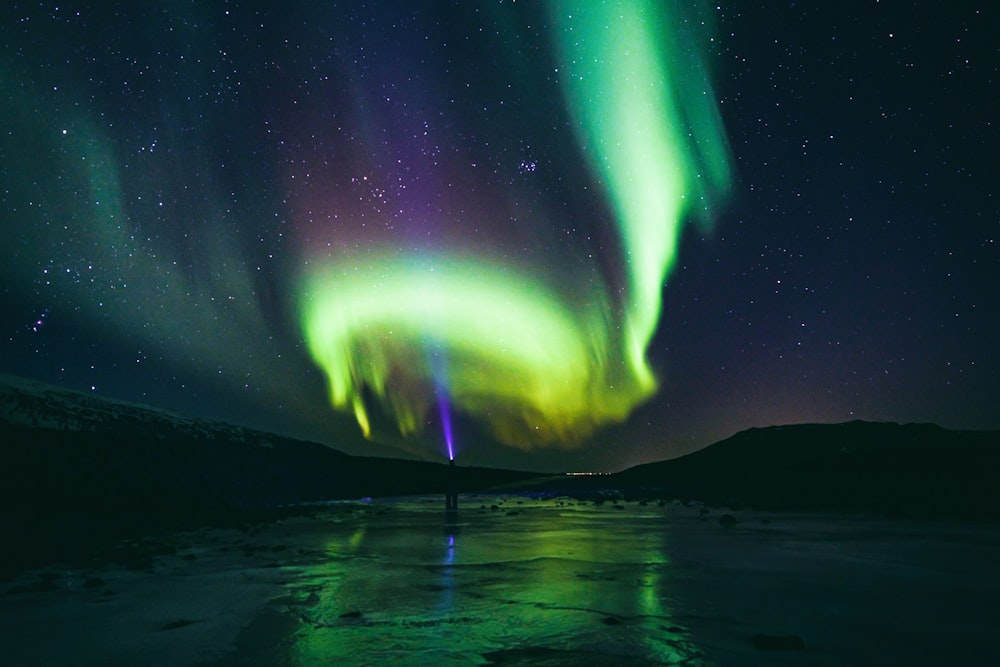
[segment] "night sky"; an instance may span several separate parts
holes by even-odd
[[[691,451],[751,426],[860,419],[931,422],[954,428],[999,428],[997,355],[1000,204],[994,190],[998,143],[998,14],[992,2],[739,3],[485,2],[286,2],[4,3],[0,11],[0,309],[0,371],[94,393],[325,442],[346,452],[444,460],[443,421],[451,422],[459,462],[543,469],[611,470]]]

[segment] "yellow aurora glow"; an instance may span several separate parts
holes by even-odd
[[[332,404],[338,409],[353,410],[363,430],[370,430],[365,386],[395,418],[402,434],[419,432],[441,386],[458,409],[481,420],[502,442],[525,448],[544,443],[573,444],[606,423],[620,421],[656,390],[656,380],[645,353],[659,323],[661,290],[673,265],[685,217],[709,214],[714,200],[728,185],[728,153],[706,73],[679,25],[658,2],[552,2],[551,25],[561,64],[566,104],[577,125],[577,139],[612,208],[623,253],[624,278],[586,286],[586,298],[567,298],[569,292],[582,286],[558,286],[525,266],[443,250],[433,257],[414,256],[388,248],[370,248],[363,262],[332,259],[315,264],[304,277],[300,313],[309,351],[327,375]]]

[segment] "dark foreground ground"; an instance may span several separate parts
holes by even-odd
[[[1000,594],[1000,523],[986,522],[875,519],[848,515],[709,510],[694,504],[464,496],[458,515],[445,515],[440,498],[413,497],[362,503],[341,503],[244,524],[129,539],[69,561],[22,570],[0,582],[0,654],[5,665],[536,665],[887,665],[992,664]]]

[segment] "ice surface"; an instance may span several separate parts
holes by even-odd
[[[991,654],[1000,582],[993,568],[1000,558],[997,526],[892,522],[847,517],[733,512],[739,522],[729,528],[719,525],[720,510],[703,513],[693,506],[463,496],[458,514],[446,514],[442,497],[334,504],[311,514],[243,530],[202,530],[131,545],[158,553],[147,565],[98,563],[88,568],[51,568],[30,572],[0,586],[0,654],[9,665],[514,665],[799,664],[803,665],[976,663]],[[798,637],[805,649],[760,650],[753,637]]]
[[[290,648],[295,662],[318,664],[366,655],[371,664],[477,664],[488,654],[512,648],[546,648],[549,662],[559,656],[551,651],[582,652],[668,664],[684,662],[698,653],[671,619],[668,581],[671,573],[664,547],[661,512],[628,512],[584,506],[509,504],[500,511],[467,509],[451,520],[441,512],[436,498],[432,504],[400,503],[376,523],[364,523],[330,537],[324,548],[329,557],[324,563],[305,567],[296,586],[298,598],[312,601],[298,610],[303,629]]]

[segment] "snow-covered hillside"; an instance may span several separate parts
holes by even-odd
[[[7,374],[0,374],[0,422],[28,428],[51,429],[61,431],[114,432],[136,435],[140,434],[159,439],[176,436],[226,438],[268,447],[273,446],[275,435],[222,422],[190,418],[171,411],[107,398],[53,386]]]

